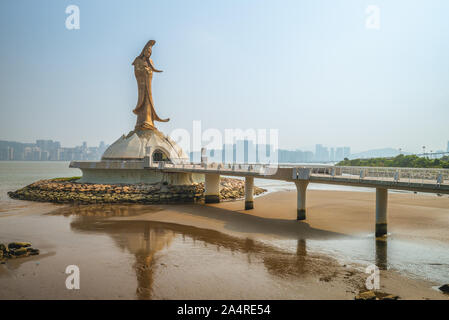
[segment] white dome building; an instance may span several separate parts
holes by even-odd
[[[152,157],[152,161],[166,161],[174,164],[189,163],[189,158],[181,148],[169,137],[157,130],[140,130],[138,131],[132,131],[126,136],[124,135],[107,148],[102,157],[102,160],[141,160],[146,156]]]
[[[204,181],[204,175],[200,174],[188,173],[163,172],[157,169],[157,163],[162,162],[176,164],[189,163],[189,159],[186,153],[170,138],[157,130],[140,130],[136,131],[131,131],[128,135],[124,135],[107,148],[102,157],[102,161],[72,161],[70,167],[75,168],[79,168],[83,174],[79,182],[84,183],[119,184],[131,184],[144,183],[148,184],[161,183],[166,183],[172,185],[188,185],[196,182],[200,182]]]

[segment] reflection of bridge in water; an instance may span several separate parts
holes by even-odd
[[[376,189],[376,236],[382,236],[387,234],[387,213],[388,189],[441,194],[449,194],[449,169],[390,168],[378,167],[319,166],[315,165],[311,166],[274,166],[259,164],[235,164],[209,163],[205,162],[197,164],[193,163],[187,163],[175,164],[167,162],[153,162],[148,156],[141,160],[120,161],[112,160],[104,160],[100,162],[72,162],[70,166],[86,171],[97,170],[102,171],[113,170],[127,172],[145,170],[162,173],[189,173],[199,175],[204,175],[205,185],[205,203],[215,203],[219,202],[220,175],[228,176],[245,177],[245,209],[248,210],[254,207],[253,191],[254,187],[254,178],[280,180],[295,183],[297,190],[297,220],[306,220],[306,191],[309,183],[314,183],[374,188]]]

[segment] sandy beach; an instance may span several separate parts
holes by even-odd
[[[447,246],[449,242],[449,198],[414,194],[390,194],[389,209],[389,238],[385,241],[376,241],[374,237],[374,194],[366,192],[323,191],[311,190],[308,194],[307,221],[296,221],[296,192],[290,191],[270,193],[256,198],[254,210],[243,211],[243,201],[230,201],[212,205],[193,204],[177,205],[100,205],[72,206],[13,201],[18,204],[29,204],[28,209],[20,207],[16,213],[3,212],[0,216],[0,242],[27,240],[41,250],[41,256],[11,260],[0,267],[0,298],[49,298],[78,299],[83,298],[142,299],[352,299],[359,291],[363,291],[366,278],[364,271],[370,260],[381,268],[381,291],[399,296],[403,299],[449,299],[435,288],[444,280],[449,260]],[[420,259],[420,250],[427,254],[426,260],[436,274],[431,280],[426,278],[426,268],[418,269],[417,274],[409,274],[413,267],[406,267],[404,271],[399,270],[401,265],[407,263],[408,247],[413,247],[411,259]],[[69,264],[79,265],[82,272],[82,289],[74,291],[65,289],[65,267]]]
[[[375,193],[366,192],[326,191],[312,190],[308,192],[307,207],[307,218],[304,222],[296,221],[296,191],[275,192],[256,198],[254,210],[243,210],[243,201],[231,201],[210,205],[159,206],[165,210],[151,215],[143,215],[133,219],[156,219],[160,221],[193,225],[200,227],[209,228],[239,236],[256,236],[262,238],[278,238],[282,239],[313,238],[323,239],[341,236],[348,236],[374,233],[375,215]],[[431,195],[420,195],[409,193],[404,194],[392,193],[389,197],[389,230],[394,236],[429,241],[449,242],[449,197],[438,197]]]

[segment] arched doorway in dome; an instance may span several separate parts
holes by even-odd
[[[156,162],[170,162],[170,160],[166,154],[162,150],[158,149],[154,151],[152,155],[152,160]]]

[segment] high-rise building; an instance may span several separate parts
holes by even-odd
[[[98,148],[99,149],[98,151],[100,154],[100,156],[104,153],[106,149],[106,146],[104,142],[105,141],[101,141]]]
[[[445,151],[449,152],[449,140],[447,143],[447,150]]]
[[[8,154],[7,155],[7,160],[13,160],[14,158],[14,148],[10,147],[8,147],[7,150]]]
[[[42,151],[46,151],[50,152],[56,149],[60,148],[60,142],[55,141],[51,140],[36,140],[36,146]]]
[[[40,158],[39,160],[42,161],[46,161],[50,160],[50,153],[47,151],[41,151]]]
[[[31,160],[34,161],[40,161],[41,159],[41,152],[40,148],[36,147],[34,147],[31,152]]]
[[[56,161],[62,160],[61,159],[61,154],[62,150],[61,148],[57,148],[55,149],[50,151],[50,156],[49,160]]]
[[[350,147],[344,147],[343,150],[343,158],[349,158],[350,154]]]
[[[344,151],[342,147],[338,147],[337,149],[336,147],[335,157],[335,161],[339,161],[343,160],[344,156]]]
[[[317,144],[315,150],[315,161],[320,162],[325,162],[329,161],[329,153],[327,147],[323,147],[321,144]]]

